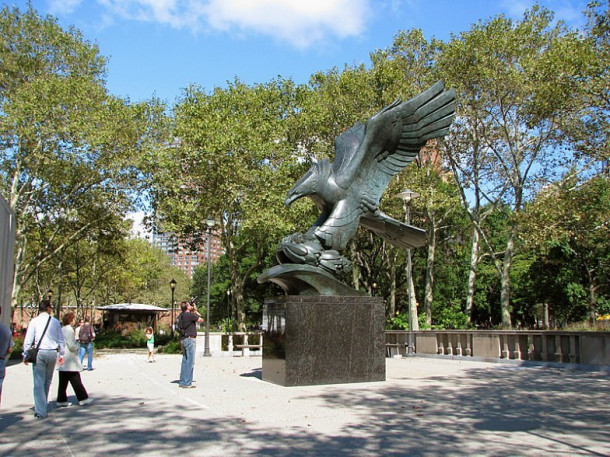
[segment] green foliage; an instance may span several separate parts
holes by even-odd
[[[462,311],[460,303],[455,300],[447,302],[444,306],[437,306],[433,314],[433,320],[432,329],[464,329],[468,327],[468,316]]]
[[[157,101],[133,105],[107,93],[105,85],[106,59],[98,54],[98,47],[84,40],[82,34],[75,29],[63,30],[51,16],[41,18],[30,4],[25,12],[5,6],[0,12],[0,121],[0,191],[9,203],[16,217],[15,284],[13,302],[17,301],[23,287],[29,287],[35,298],[65,272],[67,282],[76,289],[76,300],[81,299],[86,277],[76,278],[74,272],[80,267],[92,268],[96,256],[104,249],[110,249],[110,240],[125,236],[123,218],[133,203],[134,195],[144,180],[137,166],[159,140],[159,135],[152,133],[150,120],[160,121],[163,108]],[[162,124],[157,123],[158,131],[163,131]]]
[[[220,326],[225,331],[234,331],[238,329],[238,320],[231,280],[231,271],[228,257],[223,254],[211,268],[210,311],[210,320],[212,329]],[[265,269],[273,265],[274,260],[272,253],[268,251],[259,268],[251,269],[256,263],[255,253],[251,251],[239,259],[238,268],[241,275],[245,276],[247,271],[251,271],[250,275],[245,279],[245,285],[243,295],[243,308],[245,315],[244,322],[247,328],[260,325],[262,321],[262,307],[265,297],[275,295],[280,289],[270,283],[260,284],[256,281],[257,276]],[[192,295],[199,297],[198,304],[200,313],[205,311],[207,296],[207,263],[196,268],[193,277]]]
[[[119,332],[111,330],[105,330],[96,334],[95,347],[98,349],[127,348],[141,348],[146,347],[146,339],[144,335],[144,330],[134,330],[124,335]]]
[[[133,330],[125,334],[112,330],[107,330],[99,332],[96,336],[95,345],[96,349],[123,349],[146,348],[145,328],[141,330]],[[155,334],[155,344],[159,351],[165,353],[176,353],[181,351],[180,343],[176,338],[172,339],[169,332],[164,332],[163,334],[159,333]]]
[[[169,339],[163,344],[160,343],[157,347],[159,353],[174,354],[181,353],[182,349],[180,341],[176,340]]]
[[[386,330],[409,330],[409,324],[408,313],[404,312],[405,313],[398,313],[394,316],[388,317],[386,323]],[[426,318],[424,314],[419,314],[418,316],[419,330],[428,330],[432,327],[426,322]]]
[[[389,316],[386,323],[386,330],[408,330],[409,325],[408,316],[406,313],[399,313],[394,316]]]

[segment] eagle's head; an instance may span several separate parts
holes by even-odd
[[[315,199],[313,196],[317,195],[321,191],[331,172],[331,165],[327,158],[321,161],[313,164],[306,174],[305,173],[288,193],[285,202],[286,206],[290,206],[295,201],[305,196],[309,196]]]

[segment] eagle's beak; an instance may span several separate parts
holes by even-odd
[[[287,196],[285,200],[285,206],[290,207],[292,203],[302,197],[296,190],[294,187],[293,189],[291,189]]]

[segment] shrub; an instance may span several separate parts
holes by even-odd
[[[179,341],[175,339],[170,339],[164,344],[159,344],[158,348],[157,349],[159,353],[173,354],[180,353],[181,353],[182,349],[181,346],[180,341]]]
[[[14,345],[14,346],[10,355],[9,359],[21,359],[22,357],[24,336],[21,333],[20,335],[13,337]]]
[[[129,332],[124,335],[120,332],[115,330],[105,330],[96,334],[95,343],[95,347],[99,349],[106,348],[138,348],[146,346],[146,339],[144,335],[144,330],[134,330]]]

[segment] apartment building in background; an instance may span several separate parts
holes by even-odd
[[[207,245],[208,239],[210,244],[210,260],[212,264],[216,262],[220,256],[224,253],[220,239],[221,238],[213,233],[203,238],[202,242],[194,247],[189,242],[184,242],[176,238],[175,234],[171,233],[153,233],[152,238],[152,244],[163,251],[170,259],[173,265],[186,273],[190,279],[192,278],[194,271],[198,266],[206,263],[207,259]]]

